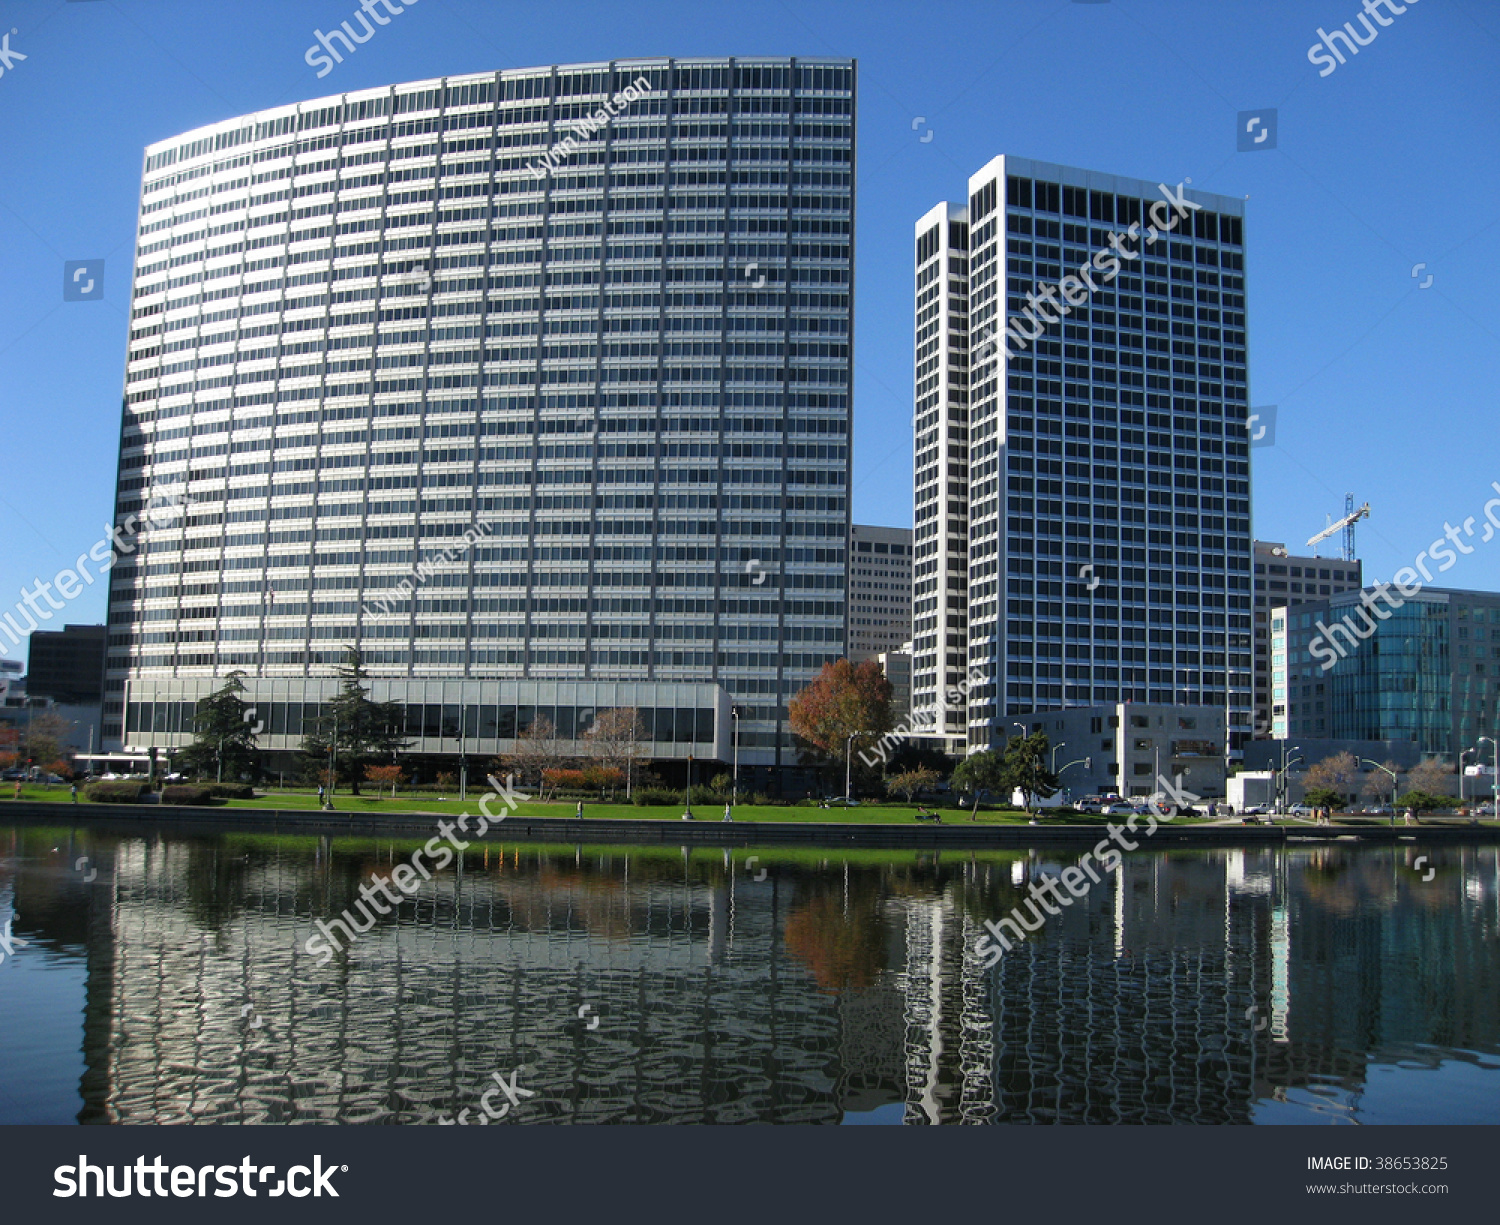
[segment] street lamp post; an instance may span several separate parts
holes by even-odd
[[[1066,742],[1062,742],[1051,749],[1051,772],[1057,774],[1056,763],[1056,757],[1058,752],[1062,749],[1066,747]]]
[[[1291,765],[1298,764],[1303,760],[1299,756],[1289,761],[1287,741],[1282,740],[1282,768],[1278,776],[1277,792],[1278,796],[1278,808],[1281,814],[1285,816],[1287,793],[1287,773]],[[1292,746],[1292,751],[1300,755],[1301,750],[1300,746]]]
[[[865,732],[857,731],[849,734],[846,738],[846,777],[844,799],[852,799],[851,788],[852,753],[852,741]]]
[[[324,804],[324,808],[332,809],[332,798],[336,776],[336,748],[338,736],[338,720],[335,716],[332,736],[329,748],[328,785]]]
[[[1475,749],[1466,749],[1461,751],[1458,760],[1458,774],[1460,789],[1460,810],[1465,806],[1465,801],[1464,780],[1465,776],[1464,767],[1464,760],[1471,753],[1477,752]]]
[[[740,716],[738,706],[733,704],[731,711],[733,734],[733,763],[732,786],[732,805],[737,806],[738,768],[738,743]]]
[[[1360,759],[1361,764],[1369,765],[1381,770],[1390,775],[1392,779],[1392,797],[1389,824],[1395,825],[1395,811],[1398,780],[1396,772],[1381,764],[1368,759]],[[1481,741],[1486,738],[1480,737]]]
[[[1090,755],[1084,758],[1075,760],[1070,762],[1064,763],[1060,770],[1053,770],[1059,781],[1060,786],[1063,773],[1068,769],[1079,764],[1084,764],[1087,769],[1092,770],[1092,760]]]
[[[466,798],[468,773],[464,719],[466,707],[460,706],[458,735],[459,743],[459,759],[458,799],[461,804]]]
[[[1488,737],[1479,737],[1479,743],[1490,742],[1495,752],[1495,760],[1493,816],[1500,818],[1500,740]]]

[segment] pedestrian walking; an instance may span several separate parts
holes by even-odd
[[[1416,825],[1418,822],[1413,808],[1409,807],[1405,810],[1404,821],[1406,825]]]
[[[730,803],[726,802],[724,809],[724,814],[722,820],[725,822],[733,822],[732,808]]]
[[[22,784],[19,779],[15,781],[14,792],[14,799],[18,801],[21,799],[22,791]]]
[[[326,808],[326,802],[325,789],[323,785],[319,784],[317,792],[320,808]]]
[[[583,808],[583,804],[580,798],[577,804],[576,811],[576,815],[577,819],[582,820],[584,815]]]
[[[73,804],[78,804],[78,787],[76,781],[70,784],[70,790],[71,800]]]

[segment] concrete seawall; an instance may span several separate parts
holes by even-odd
[[[483,842],[535,842],[733,847],[774,845],[882,849],[997,849],[1042,846],[1091,847],[1108,834],[1104,825],[986,826],[960,821],[938,825],[867,825],[738,821],[726,823],[714,817],[697,820],[554,818],[517,815],[492,825]],[[22,802],[0,802],[0,822],[90,827],[125,834],[156,831],[189,834],[245,833],[323,836],[431,838],[440,819],[454,823],[464,810],[456,805],[451,812],[330,815],[322,811],[155,805]],[[1446,824],[1427,823],[1412,827],[1379,823],[1329,827],[1160,824],[1150,840],[1150,846],[1203,847],[1236,846],[1500,842],[1500,826],[1474,826],[1456,820]],[[1136,838],[1144,834],[1145,820],[1139,819]]]

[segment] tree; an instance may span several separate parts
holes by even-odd
[[[902,795],[909,804],[917,792],[930,789],[940,781],[940,776],[936,770],[924,767],[919,767],[887,778],[885,786],[888,792]]]
[[[1354,790],[1354,784],[1359,771],[1357,759],[1350,752],[1340,752],[1317,762],[1306,771],[1302,781],[1306,792],[1319,791],[1331,791],[1339,797],[1336,804],[1325,801],[1314,803],[1309,794],[1306,798],[1308,803],[1318,807],[1341,807]]]
[[[856,665],[845,658],[826,663],[817,678],[790,701],[788,709],[792,730],[812,748],[812,756],[832,764],[842,764],[850,747],[850,737],[865,733],[877,738],[892,727],[891,701],[893,689],[878,662],[872,659]]]
[[[514,751],[502,757],[500,762],[503,769],[514,773],[523,785],[534,782],[540,787],[539,799],[545,802],[549,789],[549,773],[564,767],[569,762],[562,743],[557,737],[554,725],[546,716],[538,714],[517,739]]]
[[[364,768],[365,779],[377,785],[377,798],[380,786],[388,783],[391,788],[391,799],[395,798],[397,784],[406,780],[401,766],[394,764],[388,765],[369,765]]]
[[[1394,800],[1394,780],[1392,775],[1399,772],[1395,761],[1389,759],[1383,764],[1385,769],[1379,770],[1371,769],[1361,790],[1361,794],[1370,798],[1385,799],[1388,795]]]
[[[1331,787],[1312,787],[1305,791],[1304,800],[1310,807],[1319,808],[1341,809],[1345,806],[1347,799],[1347,794]]]
[[[987,791],[1001,796],[1008,801],[1009,794],[1001,755],[993,750],[985,750],[966,757],[954,770],[950,784],[956,792],[973,794],[975,798],[974,811],[977,815],[978,798],[981,792]]]
[[[600,712],[584,735],[590,750],[604,768],[621,771],[625,777],[627,799],[629,797],[639,742],[649,739],[638,709],[632,707],[608,709]]]
[[[195,777],[235,781],[244,773],[256,773],[259,757],[254,710],[243,699],[242,670],[228,673],[223,687],[196,703],[194,718],[194,739],[180,755],[182,771]]]
[[[54,710],[42,709],[31,712],[25,727],[25,747],[24,756],[30,764],[43,768],[47,762],[72,756],[65,742],[72,729],[72,722]]]
[[[1408,790],[1425,793],[1432,796],[1444,796],[1449,794],[1450,780],[1453,776],[1452,771],[1446,763],[1440,759],[1430,758],[1421,762],[1408,773],[1407,780]]]
[[[1039,731],[1026,736],[1013,738],[1006,745],[1002,765],[1003,781],[1007,791],[1022,790],[1026,811],[1031,812],[1032,803],[1038,795],[1053,795],[1058,790],[1058,777],[1047,767],[1049,742],[1045,732]]]
[[[13,725],[0,726],[0,769],[9,769],[19,764],[21,760],[20,750],[21,740],[20,729]]]
[[[365,683],[369,679],[359,649],[350,645],[346,650],[345,660],[336,670],[341,682],[339,692],[332,701],[324,703],[312,730],[304,740],[303,753],[327,759],[331,749],[335,762],[334,776],[348,778],[353,796],[358,796],[361,779],[367,766],[381,762],[409,745],[402,732],[403,710],[399,702],[376,703],[369,698]]]
[[[1453,802],[1452,797],[1442,793],[1434,794],[1414,789],[1400,796],[1397,801],[1397,808],[1409,808],[1416,812],[1421,812],[1445,809],[1451,807]]]

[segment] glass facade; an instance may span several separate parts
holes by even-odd
[[[246,673],[253,678],[327,677],[348,643],[358,643],[375,678],[510,678],[718,682],[741,704],[744,759],[769,764],[791,750],[785,702],[845,647],[850,419],[855,68],[850,60],[651,60],[548,67],[433,80],[332,97],[230,120],[150,147],[144,169],[117,503],[122,523],[165,491],[189,503],[177,520],[148,531],[112,574],[105,741],[118,746],[129,682]]]
[[[1004,156],[970,178],[967,206],[941,205],[919,223],[917,237],[916,553],[914,707],[940,710],[950,735],[961,723],[951,690],[970,672],[965,723],[970,747],[984,747],[1007,734],[1007,715],[1070,705],[1126,701],[1228,707],[1238,746],[1251,733],[1251,549],[1243,201],[1189,191],[1192,207],[1165,233],[1146,229],[1175,188]],[[1045,286],[1072,304],[1043,327],[1035,302]],[[1118,275],[1105,279],[1103,254],[1117,261]],[[1006,326],[1027,340],[995,342]],[[1134,223],[1137,237],[1112,246]]]
[[[1272,616],[1272,677],[1276,736],[1415,742],[1421,752],[1455,760],[1460,752],[1473,749],[1481,736],[1496,737],[1500,722],[1500,593],[1428,589],[1403,597],[1388,583],[1380,587],[1297,607],[1276,609]]]

